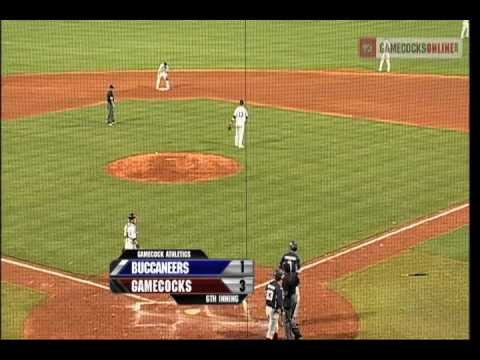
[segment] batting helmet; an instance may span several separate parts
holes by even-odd
[[[289,244],[290,249],[293,251],[297,251],[298,246],[297,245],[296,241],[291,241]]]
[[[274,275],[275,281],[277,281],[281,280],[284,275],[283,271],[280,269],[276,269],[273,275]]]

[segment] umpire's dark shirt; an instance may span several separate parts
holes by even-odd
[[[112,90],[109,90],[107,93],[107,100],[108,104],[110,104],[111,105],[114,100],[114,95]]]
[[[283,269],[284,265],[285,262],[289,262],[292,266],[291,271],[296,272],[300,270],[301,266],[301,260],[297,253],[293,251],[291,251],[283,255],[283,256],[280,262],[279,267]]]
[[[290,273],[286,273],[283,279],[282,286],[284,291],[284,295],[286,298],[296,293],[296,288],[299,284],[299,279],[297,273],[291,272]]]

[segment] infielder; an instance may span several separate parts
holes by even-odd
[[[130,213],[128,217],[128,222],[125,226],[124,229],[124,233],[125,241],[124,250],[134,250],[139,248],[139,246],[137,240],[137,224],[136,226],[137,220],[136,216],[134,213]]]
[[[113,85],[110,85],[106,96],[107,106],[107,113],[108,111],[106,122],[109,126],[113,126],[114,122],[115,122],[114,115],[115,99],[113,91],[114,88]]]
[[[231,130],[233,122],[235,126],[235,146],[241,149],[245,148],[244,147],[243,143],[245,128],[246,123],[248,119],[248,112],[244,105],[244,101],[240,99],[240,104],[235,110],[232,117],[231,122],[228,127],[228,130]]]
[[[302,338],[296,319],[294,318],[294,314],[296,310],[297,304],[297,291],[299,283],[298,273],[292,271],[292,262],[284,262],[283,265],[284,275],[282,284],[284,292],[284,325],[286,337],[289,340],[293,339],[298,340]]]
[[[461,35],[461,39],[468,38],[469,38],[469,20],[463,20],[462,30]]]
[[[169,71],[169,65],[165,62],[161,64],[158,70],[157,75],[156,86],[156,90],[162,91],[166,91],[170,90]],[[165,80],[165,87],[163,88],[160,87],[161,80]]]
[[[278,324],[280,315],[283,311],[283,290],[281,284],[283,276],[283,272],[279,269],[277,269],[274,274],[274,279],[267,285],[265,289],[266,309],[266,315],[268,320],[268,324],[266,336],[266,339],[271,340],[278,340]]]
[[[390,62],[390,56],[391,44],[386,38],[382,43],[383,47],[383,51],[381,55],[381,59],[378,71],[381,72],[383,67],[384,62],[386,62],[387,66],[387,72],[390,72],[391,67]]]
[[[290,272],[294,274],[298,281],[297,285],[295,288],[295,293],[293,301],[296,303],[293,310],[292,319],[296,320],[298,315],[300,300],[300,292],[299,288],[300,280],[298,276],[298,272],[300,271],[301,265],[301,260],[297,253],[298,247],[296,241],[291,241],[289,244],[290,251],[283,255],[280,261],[279,268],[281,269],[285,269],[287,264]]]

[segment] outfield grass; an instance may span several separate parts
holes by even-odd
[[[186,68],[235,68],[328,69],[346,68],[376,70],[379,61],[359,58],[357,53],[358,39],[365,36],[392,37],[460,37],[462,20],[392,21],[325,21],[129,21],[2,21],[2,74],[42,72],[142,69],[156,69],[164,59],[170,63],[172,70]],[[464,58],[453,60],[406,60],[392,59],[392,71],[449,74],[469,74],[469,40],[464,41]]]
[[[307,260],[362,239],[418,217],[466,200],[469,196],[468,155],[468,134],[455,132],[331,117],[257,107],[250,107],[251,117],[246,151],[238,151],[233,145],[233,134],[226,131],[225,122],[231,115],[231,103],[198,101],[124,101],[119,106],[119,122],[113,129],[104,125],[105,109],[101,106],[45,115],[14,122],[2,122],[2,204],[4,217],[2,221],[2,253],[79,273],[99,274],[106,272],[110,261],[118,255],[123,244],[122,231],[128,213],[133,210],[139,214],[140,243],[144,247],[203,248],[211,257],[252,257],[261,265],[275,265],[290,239],[295,238],[301,243],[300,255]],[[222,154],[236,159],[248,169],[233,177],[207,183],[183,185],[160,185],[129,182],[108,176],[103,169],[111,161],[132,154],[156,151],[190,151]]]
[[[465,226],[449,234],[429,241],[413,249],[418,252],[447,257],[450,259],[465,262],[469,262],[470,255],[469,244],[469,227]]]
[[[469,228],[466,226],[458,230],[420,245],[393,259],[353,274],[334,283],[334,288],[352,301],[354,307],[360,317],[361,324],[359,338],[364,339],[469,339]],[[429,276],[409,277],[403,275],[418,272],[425,272]]]
[[[31,310],[44,299],[46,295],[38,292],[12,284],[2,282],[1,287],[1,339],[19,339],[23,338],[24,323]]]

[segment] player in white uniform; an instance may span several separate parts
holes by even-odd
[[[244,101],[240,99],[240,104],[235,110],[231,122],[235,124],[235,146],[241,149],[244,149],[243,141],[246,123],[248,119],[248,112],[244,105]],[[230,124],[229,128],[230,130],[231,126]]]
[[[127,224],[125,225],[124,229],[124,233],[125,241],[124,250],[134,250],[139,248],[139,246],[137,240],[137,224],[136,226],[137,220],[136,216],[134,213],[130,213],[128,218],[129,220]]]
[[[388,40],[384,40],[383,43],[383,51],[381,55],[381,59],[378,71],[381,72],[383,67],[384,62],[386,62],[387,66],[387,72],[390,72],[391,67],[390,62],[390,54],[391,44]]]
[[[468,38],[469,38],[469,20],[463,20],[462,30],[461,35],[461,39]]]
[[[156,90],[162,91],[166,91],[170,90],[169,71],[169,66],[166,62],[162,63],[159,68],[157,73]],[[160,87],[161,80],[165,80],[165,87],[163,88]]]

